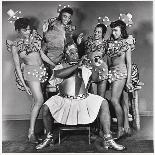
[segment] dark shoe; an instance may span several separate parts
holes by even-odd
[[[54,144],[53,138],[53,134],[48,133],[47,136],[42,143],[38,144],[36,147],[37,150],[42,149],[45,147],[49,146],[53,146]]]
[[[111,136],[106,136],[108,137],[104,137],[103,146],[107,151],[109,148],[119,151],[122,151],[126,149],[123,145],[120,145],[115,142],[112,138]]]
[[[30,134],[29,133],[28,138],[29,142],[33,143],[38,144],[38,141],[34,133]]]

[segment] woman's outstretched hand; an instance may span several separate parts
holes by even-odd
[[[48,25],[49,25],[48,21],[44,21],[43,26],[43,32],[46,32],[48,29]]]
[[[77,39],[77,43],[78,45],[81,44],[83,37],[84,34],[82,33],[80,33]]]

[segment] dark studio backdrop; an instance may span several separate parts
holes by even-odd
[[[70,4],[74,10],[74,14],[72,19],[73,23],[77,28],[76,34],[83,32],[86,36],[93,33],[93,29],[97,23],[97,19],[100,15],[101,17],[108,16],[111,21],[117,20],[120,13],[130,13],[133,15],[133,19],[134,25],[127,31],[131,34],[133,34],[136,39],[136,48],[132,55],[132,61],[138,65],[140,73],[140,80],[146,84],[143,87],[139,92],[139,109],[141,115],[153,115],[153,2],[151,1],[100,1],[96,2],[90,1],[85,2],[85,1],[64,2],[52,1],[32,1],[34,2],[28,1],[3,1],[2,4],[2,115],[3,119],[25,119],[29,118],[30,110],[32,103],[32,98],[25,93],[17,89],[15,81],[14,70],[14,65],[11,53],[8,52],[5,43],[6,39],[14,40],[16,35],[15,36],[14,26],[7,21],[8,17],[7,12],[9,9],[13,9],[14,11],[21,10],[24,16],[33,18],[38,29],[39,34],[42,35],[42,27],[43,21],[49,18],[57,16],[57,8],[58,4]],[[107,37],[111,30],[108,30],[106,37]]]

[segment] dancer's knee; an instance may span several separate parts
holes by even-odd
[[[37,106],[41,107],[44,102],[44,100],[42,96],[38,97],[36,97],[35,100],[36,107]]]
[[[107,101],[108,100],[103,100],[101,106],[101,111],[103,111],[107,113],[109,112],[109,105]]]
[[[118,98],[114,97],[111,98],[111,104],[112,102],[113,106],[117,106],[119,103],[119,102]]]

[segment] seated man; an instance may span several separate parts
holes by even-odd
[[[84,65],[83,64],[83,58],[78,62],[78,55],[76,46],[77,45],[73,44],[68,46],[65,55],[65,60],[59,65],[55,67],[53,75],[50,80],[57,79],[58,88],[59,92],[58,95],[53,96],[44,103],[43,108],[43,120],[44,126],[46,130],[47,135],[44,141],[36,146],[36,149],[41,149],[53,143],[53,123],[55,119],[59,123],[67,125],[88,124],[93,122],[97,117],[98,113],[100,120],[102,126],[104,135],[103,136],[103,147],[107,149],[112,148],[116,150],[124,150],[125,147],[116,143],[112,138],[110,131],[110,119],[108,103],[105,99],[97,95],[89,94],[87,88],[83,79],[83,73],[82,69]],[[58,83],[59,80],[59,85]]]

